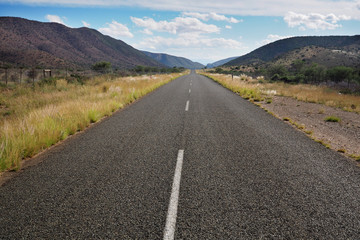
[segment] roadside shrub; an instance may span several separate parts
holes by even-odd
[[[339,122],[342,120],[340,118],[333,116],[329,116],[325,118],[324,121],[329,122]]]
[[[57,78],[51,77],[47,78],[44,78],[40,80],[39,84],[42,85],[56,85]]]
[[[98,62],[93,65],[92,68],[95,71],[102,73],[107,73],[111,72],[111,63],[109,62],[101,61],[103,62]]]
[[[71,74],[69,78],[68,76],[66,79],[67,83],[71,83],[76,84],[84,85],[85,83],[89,78],[84,76],[82,76],[78,74]]]

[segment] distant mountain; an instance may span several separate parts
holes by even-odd
[[[88,68],[95,63],[101,61],[111,62],[113,67],[122,68],[131,68],[137,65],[151,66],[155,66],[159,67],[163,65],[123,42],[102,34],[96,30],[83,27],[81,28],[70,28],[57,23],[46,23],[19,18],[11,17],[0,17],[0,63],[9,63],[13,65],[31,67],[66,68],[64,67],[77,68]]]
[[[279,40],[261,47],[245,55],[235,59],[225,64],[226,66],[245,65],[253,63],[258,64],[277,60],[283,57],[292,55],[292,59],[300,59],[305,58],[308,54],[300,52],[305,51],[309,51],[309,47],[317,48],[318,50],[323,49],[321,55],[319,55],[320,51],[312,51],[313,55],[310,57],[319,61],[326,65],[329,61],[333,63],[337,61],[336,65],[341,65],[341,63],[352,63],[352,65],[360,63],[360,35],[354,36],[335,36],[303,37],[296,37]],[[343,57],[341,61],[332,59],[341,56]],[[295,53],[301,53],[300,55],[296,55]],[[344,60],[349,57],[350,59]]]
[[[159,62],[169,67],[183,67],[187,69],[200,69],[204,67],[205,66],[200,63],[191,61],[191,60],[181,57],[174,56],[162,53],[153,53],[145,51],[142,52],[146,54],[146,55]]]
[[[208,68],[212,68],[220,66],[225,64],[232,60],[236,59],[237,58],[239,57],[231,57],[229,58],[224,59],[211,63],[207,64],[206,68],[207,67]]]

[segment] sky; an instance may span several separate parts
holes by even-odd
[[[225,58],[243,55],[271,42],[288,37],[299,36],[356,35],[360,35],[360,0],[305,0],[299,1],[285,0],[187,0],[53,0],[0,0],[0,16],[20,17],[43,22],[57,22],[72,28],[89,27],[97,30],[104,34],[123,41],[138,49],[158,53],[165,53],[190,59],[205,64],[214,62]]]

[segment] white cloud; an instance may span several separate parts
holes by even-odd
[[[290,27],[299,27],[300,30],[311,29],[315,29],[315,30],[319,29],[324,30],[332,30],[341,27],[341,25],[337,23],[342,20],[350,20],[351,18],[350,16],[342,15],[336,16],[336,15],[332,13],[330,14],[324,15],[317,13],[303,14],[291,12],[289,12],[285,15],[284,20],[288,25]]]
[[[149,29],[145,29],[142,31],[141,32],[147,35],[153,35],[153,31],[152,33]]]
[[[360,4],[359,0],[304,0],[295,2],[287,0],[275,0],[271,1],[267,0],[240,0],[229,0],[225,1],[213,0],[175,0],[171,1],[157,0],[148,1],[140,0],[68,0],[54,0],[50,1],[46,0],[2,0],[2,2],[15,3],[22,3],[30,5],[43,5],[47,6],[52,5],[59,6],[95,6],[120,7],[124,6],[137,7],[159,10],[165,10],[181,12],[200,12],[204,13],[209,12],[216,12],[219,14],[233,15],[270,16],[284,16],[287,12],[296,10],[298,12],[305,13],[309,13],[315,10],[319,13],[325,15],[329,13],[333,13],[338,16],[343,14],[350,16],[354,19],[360,19],[359,8],[360,8]]]
[[[45,16],[46,19],[51,22],[59,23],[65,25],[66,25],[63,20],[64,19],[66,18],[63,18],[62,20],[62,18],[56,15],[51,15],[49,14]]]
[[[228,25],[226,25],[225,28],[228,29],[232,29],[232,27]]]
[[[242,19],[238,20],[232,17],[229,19],[230,24],[231,23],[236,23],[243,22],[243,20]]]
[[[274,34],[269,34],[266,39],[262,40],[262,41],[257,43],[257,45],[262,46],[270,43],[279,40],[292,37],[293,36],[282,36]]]
[[[208,21],[209,19],[209,14],[196,12],[184,12],[183,15],[186,16],[190,16],[195,18],[200,19],[204,21]]]
[[[182,36],[171,38],[167,38],[158,36],[145,39],[139,43],[134,45],[135,48],[145,50],[156,52],[165,52],[173,55],[185,57],[190,59],[204,63],[204,64],[226,58],[230,56],[239,56],[245,53],[246,50],[248,50],[241,42],[231,39],[220,38],[194,37],[189,34],[186,36]]]
[[[138,27],[143,27],[149,31],[167,32],[173,34],[199,33],[197,34],[205,33],[217,33],[221,30],[217,26],[210,24],[206,24],[202,22],[196,18],[185,17],[178,17],[171,21],[161,21],[157,22],[151,18],[146,18],[140,19],[142,18],[131,17],[131,19]]]
[[[200,19],[204,21],[207,21],[211,19],[213,20],[220,21],[226,21],[230,23],[238,23],[244,21],[242,20],[238,20],[233,17],[231,17],[229,18],[223,15],[218,14],[213,12],[209,13],[205,14],[207,13],[189,12],[184,12],[183,15],[188,16],[194,17]]]
[[[108,35],[115,38],[126,37],[132,38],[133,36],[133,35],[126,26],[113,20],[112,23],[107,23],[108,27],[106,27],[98,29],[100,32],[106,35]]]
[[[242,44],[238,41],[232,39],[218,38],[208,38],[196,36],[191,36],[190,34],[186,36],[182,36],[175,38],[166,38],[158,36],[152,38],[148,38],[144,40],[138,44],[136,44],[136,47],[141,48],[147,48],[159,50],[165,50],[171,48],[185,48],[183,47],[192,48],[204,48],[202,49],[211,48],[219,48],[242,49]]]
[[[86,27],[90,27],[92,25],[84,21],[82,21],[83,26]]]

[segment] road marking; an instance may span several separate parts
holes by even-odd
[[[190,86],[192,86],[192,82],[190,82]]]
[[[191,89],[189,89],[189,93],[191,93]]]
[[[189,99],[186,103],[185,111],[188,111],[189,109]]]
[[[183,162],[184,150],[180,150],[178,151],[177,162],[174,177],[172,186],[172,190],[169,204],[166,222],[164,233],[164,240],[172,240],[174,239],[176,223],[178,204],[180,185],[182,166]]]

